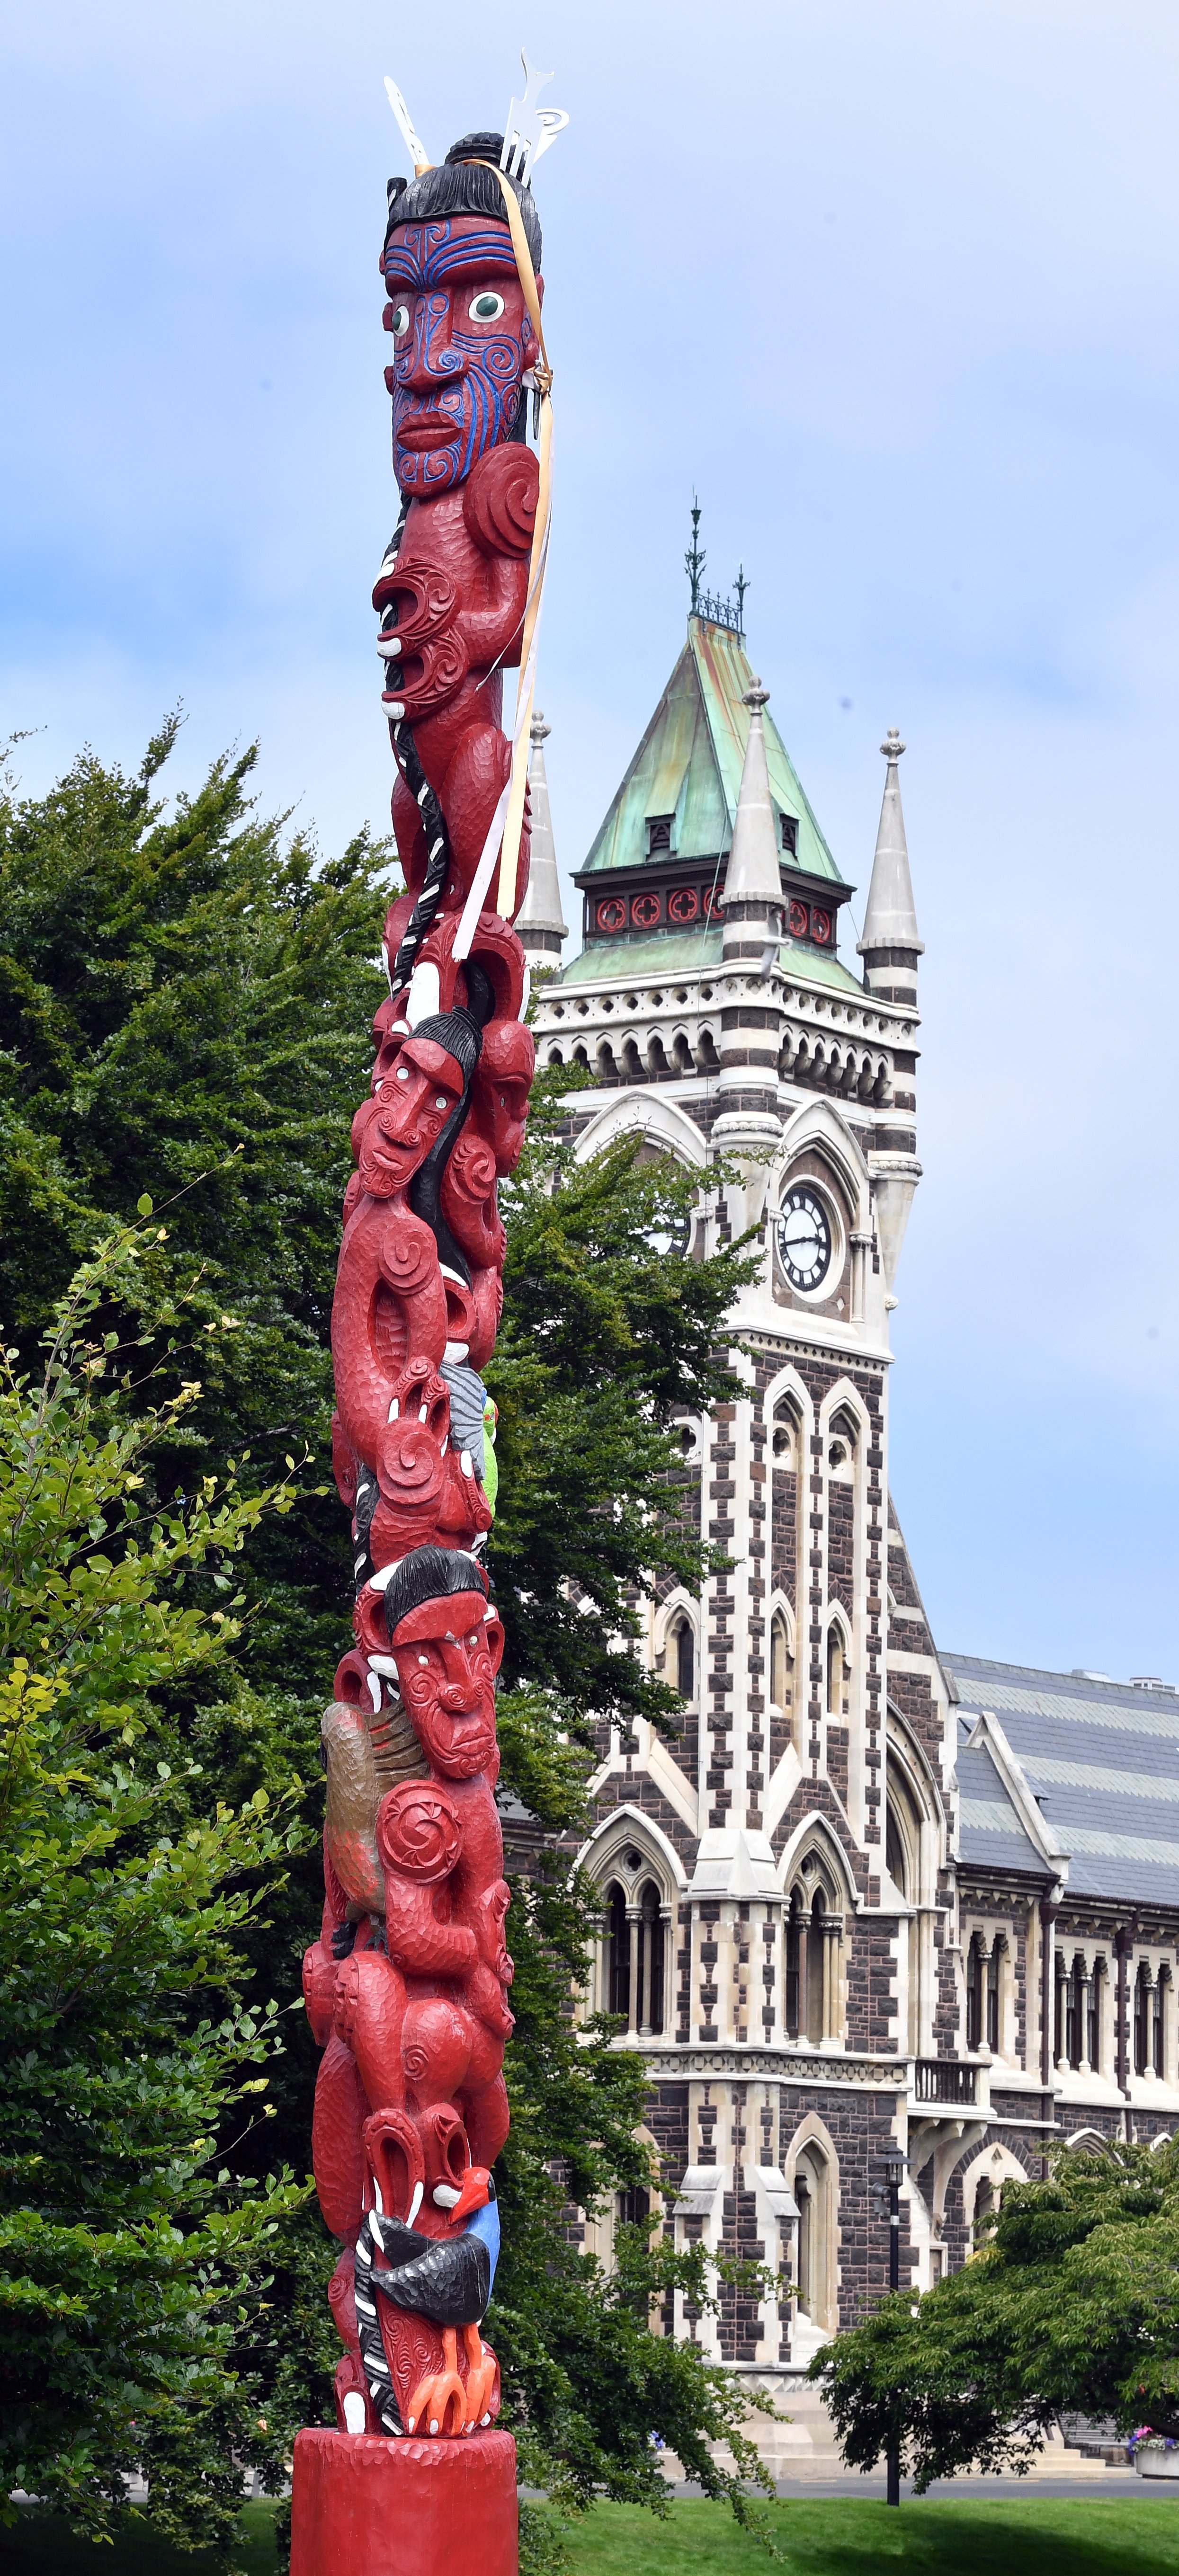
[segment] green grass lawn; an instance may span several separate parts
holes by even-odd
[[[1015,2496],[1009,2501],[917,2501],[896,2508],[855,2498],[785,2501],[764,2508],[784,2567],[803,2576],[864,2576],[885,2565],[920,2576],[1047,2576],[1166,2576],[1179,2569],[1179,2505],[1173,2498],[1129,2497],[1067,2500]],[[677,2500],[667,2523],[637,2509],[600,2505],[568,2534],[576,2576],[732,2576],[771,2576],[775,2563],[722,2505]]]
[[[1134,2492],[1124,2498],[1060,2500],[1015,2494],[1010,2500],[914,2502],[892,2512],[884,2504],[849,2498],[783,2502],[764,2508],[785,2568],[799,2576],[864,2576],[887,2565],[912,2576],[1172,2576],[1179,2576],[1179,2498]],[[584,2521],[565,2526],[575,2576],[771,2576],[776,2562],[717,2504],[676,2500],[666,2522],[636,2508],[598,2506]],[[0,2540],[6,2576],[212,2576],[209,2556],[182,2556],[154,2542],[148,2520],[131,2517],[116,2548],[100,2549],[72,2540],[62,2524],[28,2511]],[[270,2507],[260,2504],[244,2509],[241,2562],[251,2576],[276,2576]]]

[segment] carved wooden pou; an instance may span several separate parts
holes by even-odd
[[[500,2242],[493,2167],[509,2129],[502,2049],[512,2026],[494,1696],[504,1640],[481,1557],[494,1512],[493,1418],[481,1374],[496,1342],[505,1240],[495,1192],[521,1153],[533,1067],[524,954],[509,917],[527,886],[527,808],[509,854],[487,864],[514,761],[501,721],[502,671],[519,663],[534,565],[539,465],[526,440],[528,391],[538,367],[539,228],[528,186],[499,175],[502,137],[475,134],[408,183],[393,181],[382,262],[400,518],[376,587],[384,704],[397,771],[391,811],[406,887],[385,923],[390,996],[377,1013],[370,1094],[357,1110],[332,1320],[335,1476],[353,1525],[354,1630],[321,1725],[327,1777],[322,1929],[303,1962],[306,2006],[321,2056],[312,2153],[321,2211],[342,2248],[328,2295],[344,2349],[335,2376],[338,2432],[299,2435],[294,2475],[294,2576],[378,2575],[384,2517],[398,2519],[397,2564],[420,2576],[447,2557],[437,2518],[477,2512],[491,2576],[509,2576],[514,2559],[514,2444],[492,2429],[500,2400],[498,2364],[483,2329]],[[514,244],[505,188],[521,211]]]

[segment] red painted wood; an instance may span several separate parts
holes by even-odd
[[[297,2436],[294,2449],[291,2576],[451,2576],[468,2559],[481,2576],[515,2576],[517,2556],[516,2454],[512,2436],[495,2430],[454,2441],[400,2440],[308,2428]]]

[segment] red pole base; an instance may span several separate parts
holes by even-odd
[[[312,2428],[299,2432],[294,2446],[291,2576],[462,2576],[470,2568],[482,2576],[518,2576],[518,2530],[515,2443],[509,2434],[496,2430],[443,2439],[387,2438]]]

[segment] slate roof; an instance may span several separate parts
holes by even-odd
[[[956,1765],[959,1788],[959,1854],[963,1860],[1002,1870],[1015,1869],[1048,1881],[1053,1875],[1045,1859],[1027,1835],[1017,1809],[985,1744],[968,1750],[964,1742],[960,1745]],[[960,1719],[960,1733],[964,1739],[971,1721]]]
[[[653,815],[675,814],[675,856],[689,861],[721,856],[729,849],[750,722],[742,697],[755,678],[741,637],[694,614],[689,618],[687,641],[584,864],[587,871],[644,865],[648,857],[646,824]],[[790,865],[840,887],[844,882],[768,710],[764,722],[771,795],[777,813],[792,817],[797,825],[797,848]]]
[[[943,1652],[940,1661],[953,1676],[960,1695],[960,1715],[992,1710],[1058,1843],[1069,1852],[1068,1893],[1179,1908],[1179,1692],[1043,1671]],[[963,1804],[961,1856],[1001,1865],[997,1845],[1008,1836],[1006,1792],[996,1801],[977,1755],[961,1753],[958,1768]]]

